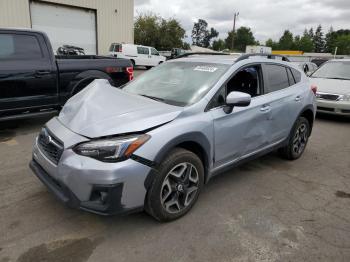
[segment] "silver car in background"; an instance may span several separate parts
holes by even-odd
[[[168,221],[176,219],[187,213],[195,203],[203,186],[211,178],[229,168],[277,149],[286,158],[292,160],[299,158],[305,150],[312,128],[316,109],[314,93],[306,76],[296,67],[286,62],[259,56],[246,55],[238,58],[224,55],[202,55],[190,54],[186,57],[167,62],[145,73],[120,89],[113,88],[106,80],[96,80],[67,102],[60,114],[46,124],[35,141],[31,168],[41,181],[61,200],[70,206],[105,215],[145,210],[159,221]]]
[[[315,72],[318,68],[318,67],[315,63],[309,62],[292,62],[292,64],[296,65],[300,69],[307,75],[309,76],[310,75]]]
[[[311,83],[317,86],[317,91],[316,95],[317,103],[317,111],[322,113],[345,116],[350,116],[350,59],[340,59],[336,60],[331,60],[323,64],[315,73],[311,75],[310,79]]]

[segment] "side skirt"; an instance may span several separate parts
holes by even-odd
[[[228,163],[218,167],[212,169],[210,173],[206,182],[207,182],[213,177],[231,169],[245,163],[258,158],[269,153],[278,149],[284,146],[288,143],[288,138],[276,143],[269,147],[261,150],[257,152],[248,154],[246,155],[229,162]]]

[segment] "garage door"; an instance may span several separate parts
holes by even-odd
[[[30,7],[31,14],[32,28],[38,30],[46,32],[50,39],[55,53],[60,46],[65,45],[71,45],[84,48],[86,54],[96,54],[97,47],[96,42],[96,15],[95,11],[87,9],[83,9],[52,4],[35,2],[31,2]]]

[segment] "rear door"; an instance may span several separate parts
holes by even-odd
[[[271,111],[271,117],[270,122],[271,124],[269,137],[270,143],[277,143],[288,137],[295,120],[300,111],[300,107],[302,106],[303,96],[302,98],[303,87],[299,77],[299,82],[295,81],[290,68],[284,65],[269,63],[263,64],[264,79],[264,83],[266,95],[269,101],[268,105]]]
[[[15,31],[12,33],[0,33],[0,110],[3,113],[16,109],[24,110],[36,107],[42,107],[57,104],[58,100],[56,78],[56,67],[53,67],[54,63],[51,59],[50,53],[45,43],[44,37],[40,34],[20,32]]]

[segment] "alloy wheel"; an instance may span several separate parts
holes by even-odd
[[[293,141],[293,152],[297,155],[301,154],[303,151],[305,149],[308,138],[308,129],[306,124],[302,123],[297,129],[294,136]]]
[[[161,203],[163,207],[167,212],[172,213],[176,213],[180,212],[191,204],[195,198],[197,194],[199,185],[199,177],[198,172],[195,166],[190,163],[180,163],[171,169],[166,176],[162,184],[160,193]]]

